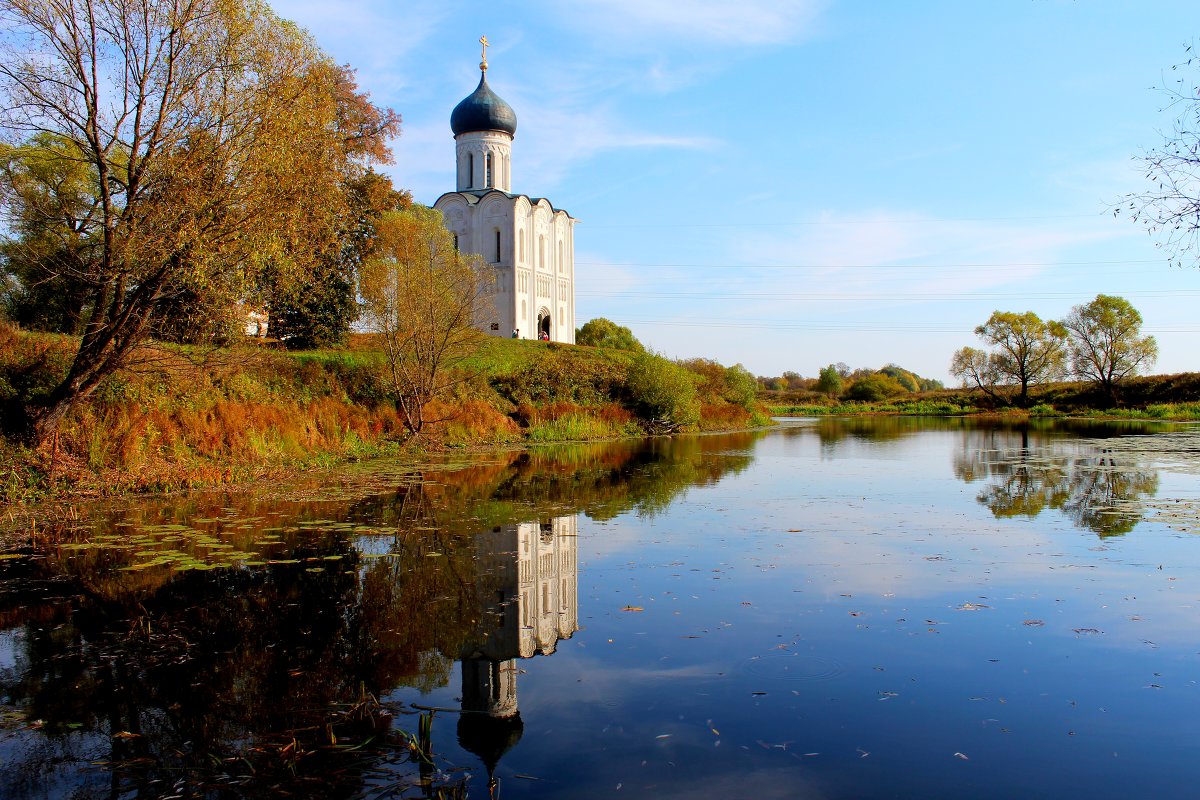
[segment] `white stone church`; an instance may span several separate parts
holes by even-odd
[[[461,251],[479,254],[494,270],[496,285],[492,318],[478,320],[479,327],[493,335],[574,343],[575,326],[573,218],[564,210],[554,208],[547,199],[512,193],[511,150],[517,124],[514,110],[487,85],[486,40],[481,40],[485,47],[478,88],[455,107],[451,115],[451,127],[456,144],[457,189],[438,198],[435,204]]]

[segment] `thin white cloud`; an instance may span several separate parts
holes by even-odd
[[[827,3],[823,0],[743,0],[737,3],[726,0],[693,0],[681,5],[677,0],[579,0],[562,6],[562,14],[566,20],[589,32],[598,39],[616,46],[629,42],[677,40],[728,45],[759,45],[789,42],[808,34]]]
[[[557,186],[569,171],[602,152],[631,149],[676,149],[697,150],[715,148],[719,142],[709,137],[694,135],[675,135],[640,129],[624,120],[614,111],[603,108],[582,108],[574,104],[542,105],[526,99],[523,103],[523,117],[529,120],[528,133],[523,141],[514,145],[514,168],[519,163],[523,179],[528,178],[528,185],[543,187],[548,190]]]
[[[389,96],[409,85],[408,71],[398,68],[407,57],[430,38],[450,12],[445,4],[434,0],[418,0],[404,4],[402,24],[397,18],[395,4],[380,0],[342,0],[334,4],[321,0],[272,0],[272,8],[280,17],[293,21],[313,35],[327,52],[338,62],[351,64],[358,72],[360,85],[371,90],[377,99]]]
[[[1036,276],[1074,247],[1107,241],[1126,234],[1105,216],[1034,220],[940,220],[915,212],[872,211],[846,214],[824,214],[816,225],[804,225],[796,236],[759,236],[735,245],[737,256],[749,263],[797,263],[828,265],[828,269],[803,273],[806,293],[852,300],[893,292],[896,296],[971,293],[1024,282]],[[947,264],[955,269],[927,270],[925,265]],[[876,266],[878,270],[861,269],[865,266]],[[916,263],[922,267],[905,269]],[[965,265],[999,265],[995,267]]]

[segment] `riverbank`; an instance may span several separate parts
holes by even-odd
[[[1172,375],[1141,376],[1129,379],[1120,385],[1117,406],[1093,384],[1078,382],[1060,382],[1031,387],[1029,407],[1021,408],[975,389],[944,390],[905,394],[874,402],[845,401],[815,392],[760,392],[759,400],[775,416],[849,416],[869,414],[889,414],[927,416],[998,414],[1014,417],[1082,417],[1102,419],[1135,419],[1189,421],[1200,420],[1200,373],[1183,373]]]
[[[0,502],[40,501],[67,494],[100,495],[176,489],[260,480],[361,459],[565,441],[587,441],[645,435],[666,423],[681,431],[748,428],[769,422],[754,396],[754,378],[743,369],[701,360],[677,363],[650,354],[531,341],[488,338],[464,369],[471,377],[427,408],[432,421],[415,437],[405,430],[382,379],[383,358],[363,337],[344,349],[293,353],[249,343],[222,351],[161,346],[143,349],[133,367],[107,379],[94,396],[71,413],[54,438],[35,449],[9,441],[0,445]],[[0,354],[0,402],[13,402],[47,392],[65,370],[75,343],[66,337],[20,333],[10,336]]]

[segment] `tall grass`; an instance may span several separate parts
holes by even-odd
[[[563,416],[538,422],[530,426],[526,432],[526,439],[531,442],[540,443],[571,441],[589,441],[618,438],[629,433],[624,427],[585,413],[572,413]]]
[[[1143,419],[1189,421],[1195,421],[1200,420],[1200,402],[1185,402],[1183,403],[1157,403],[1148,405],[1142,409],[1113,409],[1090,412],[1089,416],[1113,417],[1124,419]]]

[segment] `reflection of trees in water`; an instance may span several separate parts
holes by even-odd
[[[580,509],[600,517],[632,510],[652,514],[694,484],[708,484],[749,465],[748,438],[712,436],[504,455],[465,469],[409,472],[389,491],[349,500],[253,501],[248,513],[227,523],[214,519],[236,498],[184,499],[186,511],[157,501],[123,512],[105,512],[103,532],[132,530],[118,525],[180,522],[233,539],[242,550],[268,530],[281,530],[271,556],[288,563],[179,573],[168,567],[123,571],[135,558],[128,550],[63,551],[56,542],[78,539],[78,531],[46,532],[23,550],[28,557],[0,561],[0,629],[16,632],[17,663],[0,673],[3,703],[40,727],[10,732],[21,741],[0,771],[8,796],[43,795],[49,785],[77,797],[127,795],[267,796],[286,791],[314,792],[311,780],[318,777],[321,797],[349,796],[361,791],[371,769],[407,754],[406,739],[388,727],[388,716],[374,700],[405,684],[425,689],[447,683],[452,664],[490,618],[505,615],[507,598],[497,595],[504,577],[481,565],[499,546],[487,540],[498,526],[567,516]],[[388,557],[364,558],[353,524],[369,525]],[[486,749],[490,723],[470,723],[460,733],[476,752]],[[373,738],[372,747],[346,754],[334,748]],[[105,762],[108,772],[83,771],[92,762]],[[514,726],[500,723],[502,749]]]
[[[1145,434],[1169,430],[1169,424],[1139,421],[1109,420],[1100,421],[1050,418],[1015,419],[970,417],[929,417],[896,415],[860,417],[820,417],[809,425],[784,428],[782,432],[784,436],[806,436],[815,431],[824,447],[848,440],[875,442],[890,441],[921,433],[940,431],[960,432],[967,438],[998,436],[1002,437],[1023,436],[1026,442],[1048,441],[1066,436],[1090,439],[1102,439],[1131,434]]]
[[[299,761],[323,762],[321,743],[330,741],[325,728],[335,704],[352,705],[374,678],[378,665],[361,655],[372,609],[356,603],[358,578],[352,568],[312,572],[299,564],[268,569],[189,573],[171,581],[152,594],[103,599],[88,593],[89,574],[76,575],[72,584],[60,584],[58,597],[44,598],[54,610],[50,618],[24,625],[19,664],[0,678],[7,703],[20,709],[27,718],[42,720],[41,741],[74,753],[85,763],[95,760],[111,764],[111,786],[148,796],[193,791],[206,784],[230,787],[254,775],[254,784],[262,789],[295,781],[290,771]],[[8,786],[57,779],[74,784],[70,761],[46,765],[34,759],[6,763],[3,775]],[[296,557],[335,555],[353,558],[347,542],[297,550]],[[342,720],[341,733],[372,731],[381,718],[368,714]],[[4,585],[38,583],[37,562],[27,562],[22,576],[6,571]],[[341,780],[334,778],[328,788],[337,795]]]
[[[1003,432],[991,431],[972,432],[964,436],[963,446],[954,456],[953,468],[956,475],[967,483],[984,480],[989,482],[976,498],[999,518],[1019,516],[1034,517],[1048,509],[1055,509],[1069,517],[1076,526],[1091,530],[1103,537],[1128,533],[1143,517],[1139,501],[1156,494],[1159,481],[1157,472],[1142,468],[1135,463],[1119,461],[1113,454],[1075,442],[1069,452],[1032,439],[1028,430]]]
[[[595,519],[608,519],[625,512],[652,514],[660,512],[691,486],[707,486],[747,468],[753,460],[749,447],[762,433],[742,433],[557,446],[490,456],[488,461],[449,471],[423,472],[412,482],[391,492],[369,496],[352,503],[347,516],[353,520],[401,521],[414,514],[401,506],[411,500],[408,492],[419,491],[426,525],[448,532],[474,531],[498,525],[580,511]]]

